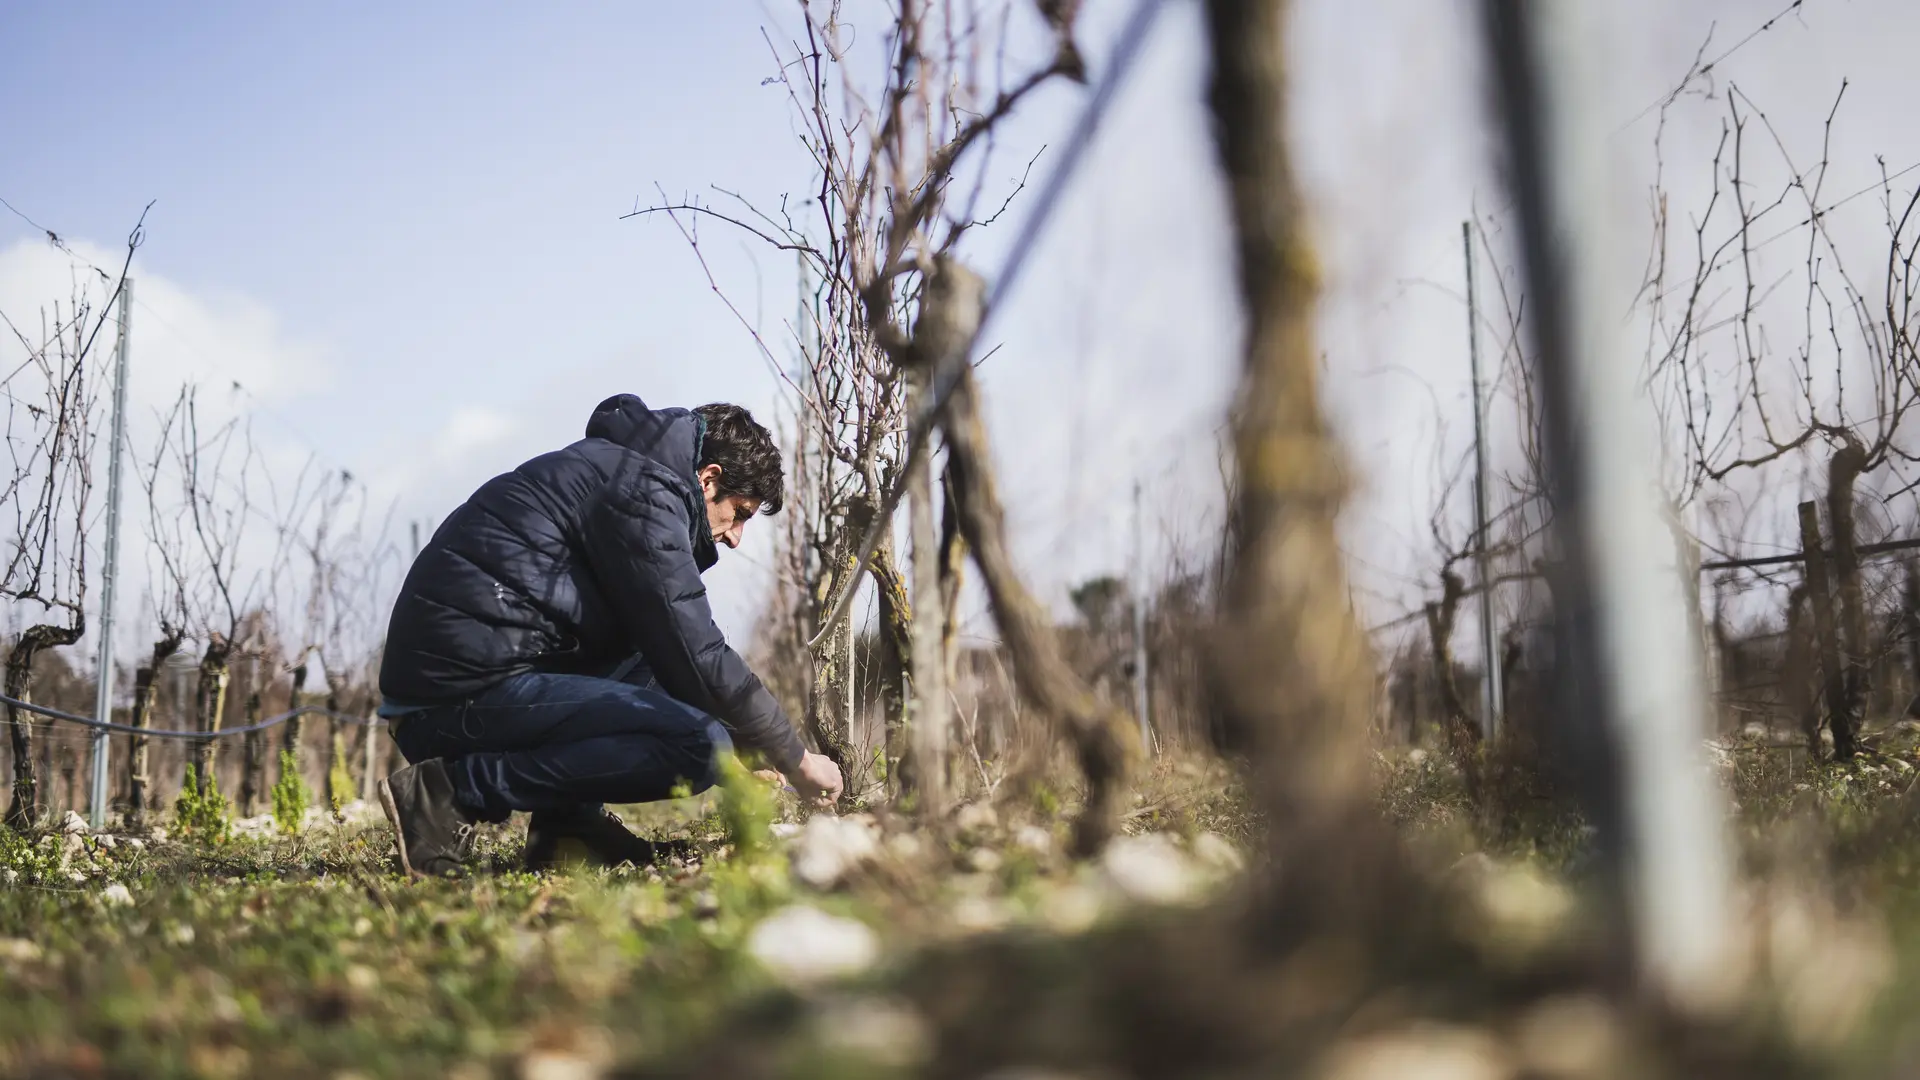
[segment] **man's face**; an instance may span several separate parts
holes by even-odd
[[[731,549],[738,547],[747,521],[759,510],[759,501],[743,495],[720,495],[718,484],[721,468],[717,465],[707,465],[699,471],[711,534],[716,543]]]

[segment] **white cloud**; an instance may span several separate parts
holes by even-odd
[[[142,272],[137,255],[130,275],[135,279],[130,393],[137,416],[170,402],[183,384],[200,384],[211,407],[232,399],[231,409],[281,406],[326,387],[330,378],[327,349],[289,338],[271,309],[239,293],[195,290],[160,275]],[[111,284],[101,278],[99,267],[116,274],[125,255],[85,241],[70,243],[70,254],[42,241],[20,240],[0,251],[0,309],[25,330],[56,304],[64,308],[78,289],[97,312],[110,296]],[[110,347],[114,327],[109,323],[100,342]]]
[[[513,434],[518,426],[516,420],[501,411],[487,406],[470,404],[455,408],[433,439],[432,453],[437,462],[448,464],[466,461],[473,453],[498,444]]]
[[[240,294],[197,289],[142,269],[137,256],[130,274],[134,281],[127,415],[129,455],[121,493],[123,562],[118,604],[120,653],[145,639],[152,628],[141,623],[150,578],[157,570],[148,534],[151,525],[139,479],[159,436],[159,418],[188,386],[196,387],[195,410],[204,442],[231,420],[247,428],[218,469],[221,485],[239,485],[240,463],[251,441],[246,498],[260,507],[249,516],[241,544],[242,591],[264,600],[265,581],[252,575],[272,562],[271,504],[318,453],[299,414],[303,403],[329,385],[329,349],[290,337],[271,308]],[[97,397],[95,461],[91,505],[89,606],[98,604],[109,441],[106,435],[117,322],[105,308],[125,254],[86,241],[70,241],[64,251],[43,240],[22,240],[0,249],[0,308],[30,342],[38,343],[57,309],[68,319],[76,296],[91,308],[90,320],[109,314],[93,343],[92,360]],[[0,342],[0,371],[12,372],[29,353],[10,335]],[[18,375],[15,391],[30,392],[25,382],[37,377],[29,368]],[[87,639],[77,649],[89,657],[98,645]],[[90,612],[89,626],[98,626],[98,612]]]

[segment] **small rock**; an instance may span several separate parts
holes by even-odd
[[[979,832],[997,827],[998,823],[997,815],[992,806],[982,801],[963,805],[955,812],[954,823],[956,828],[962,832]]]
[[[1038,914],[1042,922],[1052,931],[1065,935],[1079,934],[1089,929],[1099,920],[1105,906],[1100,893],[1094,889],[1078,883],[1070,883],[1046,892],[1039,901]]]
[[[1106,877],[1119,892],[1135,902],[1155,904],[1173,904],[1192,899],[1200,886],[1200,878],[1187,858],[1172,841],[1159,833],[1118,838],[1108,845],[1101,859],[1101,867]]]
[[[1224,838],[1213,832],[1203,832],[1193,840],[1193,854],[1198,861],[1215,872],[1225,875],[1237,874],[1245,869],[1245,859],[1240,850]]]
[[[95,838],[95,842],[99,849],[106,851],[110,851],[115,850],[119,843],[119,839],[109,834],[100,834]]]
[[[808,905],[789,905],[760,922],[748,936],[748,952],[778,978],[791,983],[804,984],[856,974],[874,965],[879,955],[879,940],[871,929],[857,920],[831,915]]]
[[[518,1073],[520,1080],[596,1080],[606,1074],[602,1065],[580,1054],[560,1050],[535,1049],[524,1055],[519,1062]]]
[[[896,1069],[908,1069],[923,1063],[929,1058],[933,1045],[932,1034],[926,1021],[909,1005],[903,1002],[864,997],[829,1001],[818,1010],[813,1025],[817,1040],[827,1049],[861,1057],[881,1066]]]
[[[191,945],[195,941],[196,933],[192,925],[182,923],[170,927],[166,935],[169,941],[176,945],[183,946]]]
[[[717,917],[720,910],[720,904],[716,893],[711,890],[702,890],[693,896],[691,909],[696,918],[704,920]]]
[[[1037,825],[1029,824],[1020,827],[1014,834],[1014,842],[1020,847],[1044,858],[1052,854],[1054,843],[1053,834],[1048,830]]]
[[[236,836],[249,837],[263,837],[273,835],[277,830],[277,823],[271,815],[257,815],[250,817],[240,818],[233,823],[233,831]]]
[[[377,973],[371,968],[365,965],[354,964],[347,967],[344,974],[345,981],[349,987],[356,991],[364,993],[372,991],[379,985],[379,978]]]
[[[379,823],[385,820],[384,811],[374,803],[359,799],[353,799],[342,805],[339,814],[341,820],[348,825],[365,826]]]
[[[134,899],[126,884],[116,882],[109,885],[99,893],[99,899],[102,904],[109,906],[125,906],[134,904]]]
[[[1563,996],[1548,999],[1528,1009],[1517,1023],[1514,1042],[1529,1075],[1566,1078],[1619,1075],[1619,1058],[1623,1050],[1623,1032],[1612,1007],[1596,996]]]
[[[1462,856],[1449,867],[1445,876],[1457,884],[1476,886],[1496,871],[1497,867],[1493,859],[1484,852],[1475,851]]]
[[[1003,864],[1003,858],[1000,853],[990,848],[975,848],[968,854],[967,863],[970,869],[977,873],[986,874],[997,873]]]
[[[1513,1070],[1497,1042],[1484,1032],[1467,1028],[1433,1026],[1364,1037],[1336,1048],[1317,1075],[1325,1080],[1505,1080]]]
[[[1004,928],[1013,921],[1013,912],[1005,901],[998,898],[976,896],[960,898],[952,907],[950,916],[952,925],[963,932],[974,933],[993,932]]]
[[[803,828],[802,824],[791,822],[774,822],[769,825],[769,832],[772,837],[778,840],[791,840],[802,833]]]
[[[42,947],[37,943],[29,939],[8,937],[0,939],[0,960],[13,963],[37,962],[44,955]]]
[[[793,846],[791,857],[794,876],[805,885],[818,891],[830,890],[844,880],[846,876],[878,854],[881,844],[873,820],[865,815],[854,815],[842,818],[819,813],[811,819]]]
[[[1489,860],[1486,869],[1473,880],[1472,894],[1491,923],[1501,928],[1504,940],[1537,940],[1553,933],[1573,912],[1575,904],[1572,894],[1561,884],[1546,877],[1524,863],[1497,863]]]
[[[1910,773],[1914,771],[1914,766],[1905,760],[1896,758],[1892,760],[1892,767],[1897,771],[1903,773]]]
[[[61,823],[59,831],[71,835],[84,835],[89,834],[91,830],[86,819],[76,811],[69,809],[66,813]]]
[[[1736,766],[1734,756],[1728,747],[1712,740],[1707,740],[1704,744],[1710,762],[1716,769],[1726,772],[1732,772]]]
[[[1422,748],[1416,748],[1408,753],[1407,758],[1408,762],[1415,765],[1420,765],[1425,763],[1429,757],[1428,751]]]
[[[902,861],[911,861],[923,855],[927,846],[918,834],[902,832],[888,837],[886,841],[886,849],[891,856]]]

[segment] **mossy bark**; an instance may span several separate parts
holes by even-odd
[[[33,761],[35,720],[32,713],[9,704],[6,708],[14,767],[12,798],[6,820],[8,825],[18,832],[38,825],[43,813],[43,794]],[[11,648],[5,667],[4,686],[7,697],[21,701],[31,701],[34,657],[46,649],[69,645],[78,640],[84,631],[84,619],[77,615],[71,625],[39,624],[24,630]]]

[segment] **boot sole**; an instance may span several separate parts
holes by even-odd
[[[408,876],[416,878],[425,876],[412,867],[409,857],[399,814],[389,781],[383,777],[378,783],[378,791],[383,810],[393,829],[399,861],[403,870]]]

